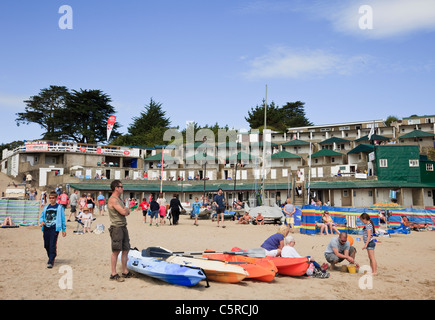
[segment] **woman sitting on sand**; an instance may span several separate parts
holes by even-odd
[[[281,225],[277,233],[267,238],[261,246],[262,248],[266,249],[266,256],[279,256],[281,255],[281,251],[284,245],[284,239],[288,234],[290,231],[289,227],[285,225]]]
[[[334,230],[338,235],[340,233],[337,228],[335,224],[334,224],[332,219],[330,216],[328,211],[324,211],[324,212],[322,215],[322,221],[326,226],[326,234],[328,234],[328,226],[332,235]]]
[[[15,226],[15,225],[12,220],[10,216],[9,216],[5,218],[1,225],[2,227],[5,226]]]

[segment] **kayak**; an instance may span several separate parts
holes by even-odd
[[[249,274],[245,279],[251,279],[260,281],[269,282],[273,281],[278,270],[273,262],[263,258],[257,258],[238,255],[224,254],[206,254],[202,256],[209,259],[221,260],[219,261],[242,263],[240,264]]]
[[[247,277],[248,273],[243,267],[236,265],[230,264],[220,261],[215,261],[204,259],[193,258],[182,256],[173,255],[165,259],[168,262],[185,266],[195,267],[200,268],[204,271],[206,275],[208,280],[220,282],[231,283],[237,283],[241,281]]]
[[[307,257],[296,258],[274,257],[266,257],[265,259],[272,261],[278,269],[278,273],[282,275],[295,276],[301,276],[305,274],[308,268],[310,263]]]
[[[127,268],[132,271],[136,272],[173,284],[190,287],[196,285],[199,281],[207,279],[204,272],[198,268],[194,268],[168,262],[152,257],[143,257],[139,251],[135,250],[130,250],[128,254]]]
[[[268,260],[273,262],[278,270],[278,273],[282,275],[295,276],[301,276],[305,274],[308,268],[310,263],[307,257],[295,258],[273,257],[265,257],[264,259]],[[243,249],[235,247],[230,250],[233,251],[239,251]]]

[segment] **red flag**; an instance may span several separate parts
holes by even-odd
[[[110,136],[116,120],[116,117],[114,116],[110,116],[107,123],[107,141],[108,141]]]

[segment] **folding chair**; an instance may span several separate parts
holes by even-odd
[[[83,229],[84,231],[84,225],[81,221],[81,219],[77,219],[77,226],[75,231],[73,231],[73,233],[78,234],[82,234],[84,233]]]
[[[357,220],[357,216],[355,215],[346,215],[346,229],[348,232],[349,234],[349,230],[358,231]]]

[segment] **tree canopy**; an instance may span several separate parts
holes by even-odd
[[[267,107],[267,128],[278,131],[285,132],[287,129],[292,127],[307,126],[313,125],[307,118],[305,114],[304,107],[305,103],[300,101],[292,102],[287,102],[283,107],[276,106],[273,100]],[[261,106],[258,105],[247,112],[249,116],[244,118],[249,124],[252,129],[264,128],[264,111],[265,101],[264,99]]]
[[[145,106],[145,110],[141,112],[139,116],[132,118],[133,122],[128,128],[128,134],[123,135],[113,141],[112,144],[117,145],[142,146],[152,146],[158,144],[167,144],[163,140],[163,135],[166,130],[169,129],[171,122],[169,117],[166,117],[166,112],[162,108],[162,104],[154,101],[151,97],[149,104]]]
[[[63,140],[87,143],[98,143],[106,140],[106,131],[107,121],[110,116],[116,113],[114,107],[110,105],[111,99],[108,95],[99,90],[82,90],[78,91],[74,90],[71,93],[65,86],[51,86],[48,88],[42,89],[39,94],[31,97],[23,102],[27,105],[24,112],[18,113],[16,121],[17,125],[23,124],[36,123],[46,130],[41,139],[52,140]],[[115,138],[121,134],[117,131],[119,125],[115,122],[111,137]]]

